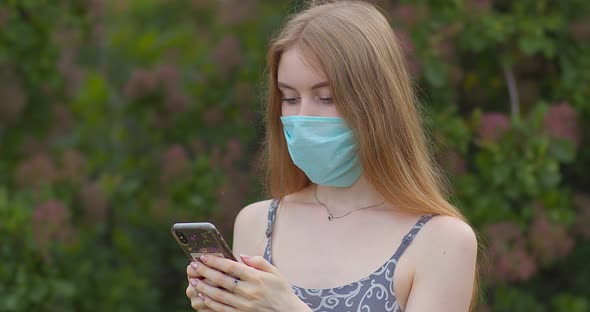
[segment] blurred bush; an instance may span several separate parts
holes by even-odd
[[[186,311],[184,268],[188,262],[167,232],[174,221],[213,220],[230,239],[234,217],[242,206],[261,197],[256,169],[260,160],[262,77],[267,40],[297,3],[254,0],[184,1],[135,0],[125,1],[84,0],[76,1],[6,0],[0,3],[0,288],[0,311],[137,311]],[[583,0],[554,1],[540,0],[390,1],[376,1],[389,16],[407,54],[436,155],[454,187],[453,199],[482,234],[482,311],[590,311],[589,271],[590,208],[588,128],[590,113],[590,3]]]
[[[409,64],[419,89],[437,158],[447,172],[454,189],[453,200],[480,231],[482,242],[482,280],[483,294],[479,311],[590,311],[589,272],[585,264],[589,256],[588,215],[590,208],[587,171],[590,155],[588,144],[588,122],[590,115],[590,57],[590,2],[573,0],[560,2],[536,0],[510,1],[493,0],[381,2],[388,12],[410,58]]]

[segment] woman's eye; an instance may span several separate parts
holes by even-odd
[[[323,103],[328,104],[332,104],[333,102],[333,98],[331,97],[319,97],[318,99]]]
[[[298,100],[298,98],[294,97],[292,98],[283,98],[282,101],[287,103],[290,104],[296,104]]]

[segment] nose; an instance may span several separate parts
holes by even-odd
[[[313,98],[307,97],[302,97],[300,102],[298,114],[296,115],[309,116],[314,116],[318,115],[317,108],[314,104],[313,102]]]

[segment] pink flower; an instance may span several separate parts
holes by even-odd
[[[512,253],[510,259],[510,269],[514,275],[508,279],[515,281],[524,281],[529,279],[536,273],[537,269],[537,265],[534,259],[530,254],[525,248],[515,248]]]
[[[105,0],[88,0],[86,1],[88,13],[88,19],[90,23],[91,35],[93,39],[101,38],[104,34],[105,28],[104,22],[105,6]]]
[[[256,5],[257,7],[257,0],[225,0],[223,1],[219,1],[220,19],[221,22],[227,25],[234,25],[243,22],[253,15],[253,13],[257,12]]]
[[[164,103],[167,112],[174,114],[181,113],[186,111],[190,100],[180,89],[180,86],[169,92],[165,98]]]
[[[398,40],[398,42],[401,48],[404,53],[405,56],[410,55],[415,51],[415,47],[412,40],[410,33],[406,30],[401,28],[396,28],[395,30],[395,34]]]
[[[47,153],[40,153],[34,155],[29,158],[22,161],[17,168],[15,180],[20,187],[30,187],[37,188],[45,184],[52,184],[59,176],[58,172],[53,161]]]
[[[546,216],[543,207],[539,205],[536,210],[536,215],[531,226],[529,234],[532,251],[542,264],[549,264],[555,259],[567,256],[573,248],[574,243],[573,238],[569,236],[565,228],[562,224],[550,223]]]
[[[529,280],[537,270],[537,265],[527,250],[525,238],[521,230],[518,225],[510,221],[505,221],[486,226],[483,231],[488,240],[489,244],[486,257],[487,261],[484,266],[484,271],[488,279],[492,283],[498,283]]]
[[[442,153],[440,156],[440,162],[444,169],[447,170],[455,176],[460,176],[466,174],[466,166],[464,158],[457,152],[453,150]]]
[[[394,31],[399,44],[401,50],[406,60],[407,67],[410,75],[415,78],[420,76],[421,69],[421,65],[417,59],[413,57],[413,53],[415,49],[412,39],[409,33],[404,29],[398,28]]]
[[[188,97],[183,91],[182,75],[177,66],[169,63],[161,64],[156,67],[155,72],[158,80],[161,82],[165,89],[164,106],[167,112],[172,114],[185,112],[190,101]]]
[[[551,105],[545,117],[544,123],[546,132],[552,137],[569,140],[570,141],[577,146],[579,145],[581,138],[580,128],[578,118],[578,114],[574,108],[566,102],[562,102],[557,104]]]
[[[37,206],[34,211],[32,217],[32,222],[33,236],[37,245],[46,256],[48,256],[46,253],[51,244],[56,243],[71,242],[74,238],[75,232],[70,223],[70,212],[63,202],[56,200],[49,200]]]
[[[133,71],[129,79],[124,87],[123,94],[128,98],[134,100],[146,95],[152,93],[156,91],[158,87],[159,81],[155,73],[151,71],[144,69],[139,68]]]
[[[78,49],[74,45],[70,43],[69,45],[64,45],[61,51],[60,58],[57,65],[58,72],[63,76],[66,83],[66,91],[67,95],[71,97],[76,95],[76,94],[82,85],[85,77],[85,73],[83,69],[77,64],[77,57]],[[64,38],[61,40],[76,40],[69,38]]]
[[[62,165],[61,177],[66,180],[77,184],[81,183],[86,177],[87,165],[87,161],[85,157],[79,152],[75,150],[69,150],[65,151],[62,156],[61,166]]]
[[[449,63],[455,58],[456,51],[455,42],[456,41],[455,37],[461,32],[464,27],[461,22],[455,22],[440,27],[440,30],[433,34],[428,37],[429,45],[433,52],[443,60]]]
[[[455,47],[453,41],[449,38],[442,38],[438,40],[437,40],[433,48],[435,49],[436,55],[437,55],[443,59],[449,61],[453,59],[455,54]]]
[[[478,130],[478,134],[481,139],[497,142],[509,129],[510,127],[510,122],[508,118],[505,114],[496,112],[484,113],[481,119]]]
[[[215,48],[213,48],[211,56],[221,75],[224,76],[228,74],[232,70],[239,66],[243,61],[241,48],[239,42],[237,38],[233,36],[226,36],[219,42]]]
[[[391,12],[391,15],[393,19],[393,23],[400,23],[406,26],[412,27],[421,21],[429,16],[430,12],[428,7],[422,4],[400,4],[395,6]]]
[[[169,63],[164,63],[166,64],[161,64],[157,66],[155,70],[155,74],[157,78],[157,80],[161,81],[168,90],[175,88],[180,86],[182,82],[182,76],[177,66]]]
[[[190,160],[186,151],[183,146],[177,144],[170,147],[164,154],[160,180],[163,185],[165,185],[173,181],[174,179],[186,174],[188,169],[190,165]]]

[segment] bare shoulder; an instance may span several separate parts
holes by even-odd
[[[265,200],[263,201],[255,202],[241,209],[236,218],[234,224],[234,229],[233,250],[235,255],[239,255],[240,253],[253,256],[256,255],[262,255],[264,251],[266,240],[265,234],[267,223],[268,210],[272,200]]]
[[[251,226],[261,223],[266,224],[268,210],[272,200],[264,200],[257,202],[253,203],[241,209],[236,218],[234,225],[236,227],[242,227],[251,228]]]
[[[475,232],[468,224],[457,218],[446,216],[436,216],[427,223],[416,238],[415,268],[413,284],[405,311],[467,311],[470,305],[473,291],[476,269],[478,246]]]
[[[427,243],[422,245],[428,249],[435,250],[439,248],[450,248],[463,250],[465,252],[477,252],[477,240],[476,235],[472,227],[462,220],[449,216],[434,216],[424,227],[421,234]]]
[[[453,261],[459,261],[461,265],[467,269],[474,267],[478,249],[478,244],[476,235],[472,227],[465,222],[454,217],[446,216],[435,216],[425,225],[416,239],[420,241],[417,245],[420,250],[420,254],[429,256],[422,258],[422,268],[429,268],[436,267],[444,262]]]

